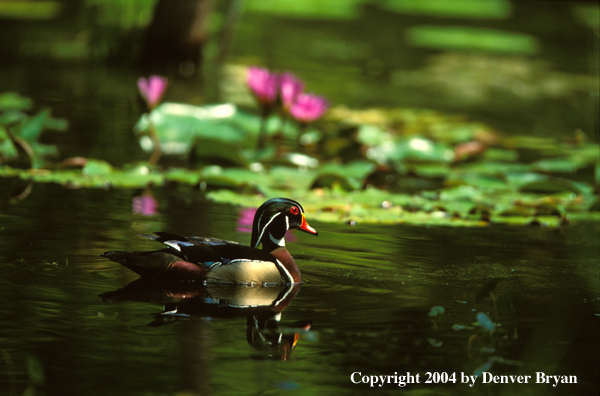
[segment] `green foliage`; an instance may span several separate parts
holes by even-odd
[[[247,5],[248,12],[261,12],[288,16],[292,16],[298,18],[324,18],[341,19],[354,18],[359,16],[359,7],[365,0],[347,0],[343,1],[333,0],[305,0],[301,1],[295,0],[281,0],[276,2],[257,0],[250,0]]]
[[[506,18],[510,16],[511,8],[510,2],[506,0],[488,0],[484,1],[478,0],[456,0],[452,1],[442,0],[414,1],[410,0],[385,0],[383,3],[384,7],[393,10],[404,13],[441,16],[450,17],[477,18]]]
[[[261,120],[259,116],[241,112],[232,104],[198,107],[167,102],[141,118],[136,127],[139,133],[154,127],[166,155],[186,155],[195,161],[195,168],[161,168],[140,164],[118,169],[105,161],[87,159],[80,169],[36,169],[20,170],[5,166],[0,169],[0,177],[16,176],[28,180],[81,187],[104,187],[137,188],[170,184],[197,186],[212,200],[244,206],[259,206],[266,197],[289,196],[302,202],[312,219],[334,222],[367,222],[462,226],[485,226],[491,222],[518,225],[528,224],[557,226],[573,219],[597,216],[598,145],[583,141],[561,142],[546,138],[517,137],[505,138],[489,130],[485,125],[431,111],[403,109],[360,111],[333,111],[307,146],[303,147],[310,155],[287,151],[295,147],[299,129],[290,122],[284,124],[276,117],[268,121],[267,128],[273,141],[270,148],[258,153],[253,150]],[[32,117],[6,112],[2,115],[19,121],[18,134],[43,153],[36,141],[41,131],[51,120],[46,110]],[[31,104],[19,97],[3,98],[14,109],[26,108]],[[528,161],[520,161],[525,153]]]
[[[42,132],[46,129],[65,131],[68,125],[66,121],[52,118],[48,109],[44,109],[32,116],[26,113],[32,106],[31,100],[14,93],[0,93],[0,163],[8,163],[19,166],[26,165],[37,169],[43,166],[45,157],[55,156],[58,152],[55,146],[39,143],[38,140]]]
[[[407,33],[407,40],[410,45],[439,49],[462,49],[501,53],[520,54],[536,54],[539,50],[539,44],[535,37],[521,33],[507,32],[496,30],[463,26],[448,27],[442,26],[422,26],[412,27]]]
[[[7,2],[0,2],[0,17],[7,18],[12,18],[34,20],[42,20],[51,19],[57,16],[61,10],[61,4],[57,1],[11,1]]]

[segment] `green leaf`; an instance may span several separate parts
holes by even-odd
[[[27,119],[20,127],[18,133],[20,137],[31,143],[39,137],[44,128],[45,124],[49,118],[49,110],[46,109],[41,111],[36,115]]]
[[[525,54],[532,55],[539,52],[540,46],[536,38],[526,34],[466,26],[445,26],[421,25],[408,29],[406,36],[408,43],[414,46],[449,50],[447,49],[475,50],[498,53],[519,54]]]
[[[249,164],[243,152],[238,148],[224,141],[210,139],[198,138],[193,148],[194,159],[196,163],[207,164],[217,164],[246,167]]]
[[[524,192],[529,192],[545,194],[550,194],[568,191],[576,193],[582,193],[589,192],[590,187],[583,183],[579,183],[566,179],[551,177],[547,177],[542,175],[538,175],[539,177],[531,181],[520,186],[519,191]]]
[[[484,1],[478,0],[431,0],[423,1],[401,0],[383,0],[383,7],[403,13],[423,15],[430,15],[448,17],[477,18],[475,19],[485,18],[504,19],[510,16],[512,7],[509,1],[505,0],[488,0]]]
[[[109,174],[113,172],[113,167],[109,163],[105,161],[99,160],[88,159],[85,165],[82,170],[82,174],[90,176],[101,175],[105,175]]]
[[[259,130],[260,120],[258,116],[252,116],[239,112],[235,106],[231,104],[214,105],[202,107],[175,103],[163,103],[149,114],[143,115],[134,128],[139,133],[146,133],[151,128],[155,129],[161,142],[161,146],[164,154],[188,154],[194,145],[202,145],[204,141],[216,141],[233,146],[241,146],[253,144],[255,140],[247,137]],[[152,146],[142,144],[142,148],[148,151],[152,150]]]
[[[11,92],[8,92],[0,94],[0,110],[6,111],[11,110],[27,110],[31,108],[32,104],[31,99],[24,97],[17,93]]]
[[[24,121],[28,116],[28,115],[19,110],[10,109],[5,111],[0,112],[0,125],[8,125],[13,124]],[[0,134],[3,128],[0,127]]]

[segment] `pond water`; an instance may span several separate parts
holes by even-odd
[[[239,208],[207,202],[197,191],[154,190],[159,206],[155,216],[132,213],[133,190],[69,190],[53,185],[34,185],[29,197],[18,205],[3,208],[0,243],[0,291],[3,389],[9,395],[32,394],[140,395],[189,394],[349,394],[370,392],[362,376],[419,374],[418,383],[407,384],[404,390],[418,394],[594,394],[599,385],[600,336],[598,260],[600,225],[586,222],[561,230],[538,227],[495,227],[472,229],[367,226],[310,222],[320,232],[318,237],[296,232],[288,247],[300,265],[305,282],[278,319],[274,312],[232,308],[215,308],[214,299],[220,293],[191,285],[159,288],[135,284],[117,293],[138,276],[98,255],[107,250],[152,250],[157,244],[138,235],[162,229],[186,235],[207,235],[248,243],[250,235],[237,230]],[[531,375],[530,384],[484,384],[480,376],[473,387],[461,383],[461,373],[472,376],[477,369],[500,375]],[[576,376],[577,384],[535,384],[537,374]],[[491,298],[475,299],[490,279],[497,279],[497,317]],[[472,325],[481,311],[500,326],[492,335]],[[384,393],[399,392],[394,377],[379,390]],[[433,306],[443,306],[445,313],[431,318],[429,314]],[[155,316],[162,311],[177,308],[180,315]],[[493,364],[487,371],[481,367],[492,359]]]
[[[395,394],[408,372],[413,381],[400,389],[413,394],[460,394],[597,395],[600,388],[600,223],[581,221],[562,228],[489,226],[484,228],[455,228],[335,224],[310,221],[310,207],[305,207],[309,223],[320,232],[318,237],[296,232],[287,246],[302,270],[304,285],[290,292],[280,314],[268,306],[279,297],[280,290],[227,290],[188,285],[141,285],[136,274],[99,256],[107,250],[153,250],[160,246],[139,236],[156,231],[221,238],[248,243],[251,235],[238,230],[240,208],[212,202],[198,189],[171,186],[151,189],[159,210],[150,217],[134,212],[134,200],[142,191],[111,189],[73,189],[51,184],[32,184],[8,178],[0,181],[0,395],[146,395]],[[230,60],[242,64],[262,64],[276,70],[291,70],[306,80],[309,90],[326,95],[333,103],[355,108],[404,106],[464,113],[470,119],[487,122],[502,133],[566,138],[580,127],[590,142],[598,142],[598,93],[588,91],[597,86],[598,33],[572,21],[562,25],[563,13],[515,3],[515,18],[479,24],[536,35],[541,49],[537,55],[508,55],[415,48],[405,43],[405,28],[421,23],[478,25],[475,20],[434,18],[381,11],[376,5],[365,6],[360,17],[348,20],[300,19],[250,14],[241,24]],[[0,64],[1,91],[15,91],[32,98],[36,107],[49,106],[54,116],[69,120],[68,132],[44,132],[41,141],[59,146],[60,159],[76,156],[103,159],[118,167],[147,159],[131,130],[142,112],[135,83],[139,73],[131,67],[112,67],[18,59]],[[194,104],[231,99],[208,81],[173,80],[166,99]],[[266,308],[223,307],[217,304],[250,291]],[[472,387],[464,379],[484,370],[502,378],[478,377]],[[374,376],[387,376],[385,385],[369,387]],[[528,382],[512,384],[510,375]],[[538,379],[538,373],[559,377]],[[177,315],[158,314],[177,309]],[[19,193],[27,198],[11,201]]]

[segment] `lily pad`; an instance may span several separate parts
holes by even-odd
[[[260,119],[240,114],[234,104],[215,105],[202,107],[176,103],[164,103],[148,114],[143,115],[136,125],[135,130],[139,133],[145,133],[151,128],[155,129],[161,142],[163,153],[168,154],[189,154],[194,144],[204,139],[226,142],[233,145],[241,145],[252,130],[258,130]],[[143,143],[141,147],[147,151],[151,151],[152,147]]]

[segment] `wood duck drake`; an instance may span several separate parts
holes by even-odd
[[[147,252],[107,251],[102,256],[121,264],[142,276],[168,280],[200,280],[207,282],[272,285],[281,284],[296,284],[302,281],[300,270],[285,246],[285,235],[288,230],[298,229],[313,235],[319,235],[306,221],[303,208],[298,202],[285,198],[273,198],[262,204],[257,210],[253,221],[251,247],[230,241],[203,237],[182,237],[178,235],[162,232],[143,236],[167,245],[165,249]],[[257,247],[262,244],[262,250]]]

